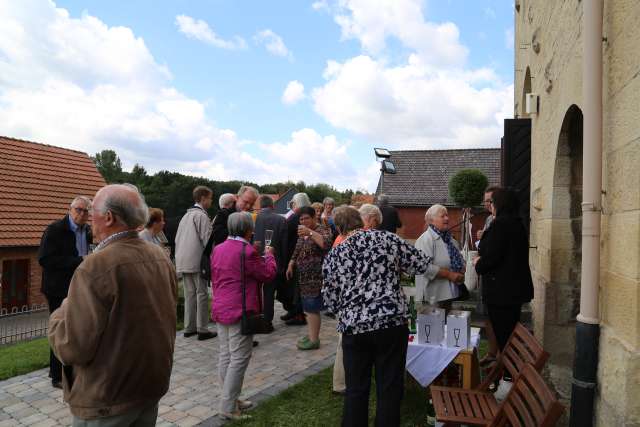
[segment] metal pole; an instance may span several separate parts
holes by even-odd
[[[602,56],[603,0],[583,0],[583,70],[583,115],[584,119],[583,160],[582,250],[580,312],[577,317],[576,336],[576,346],[573,377],[570,419],[570,426],[575,427],[593,426],[594,422],[594,400],[597,383],[597,373],[600,329],[599,322],[600,237],[601,217],[602,171]]]

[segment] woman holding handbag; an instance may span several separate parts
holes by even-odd
[[[245,401],[239,399],[245,372],[251,358],[253,337],[247,329],[242,330],[242,321],[256,316],[260,311],[258,296],[260,283],[269,282],[275,278],[277,268],[272,246],[265,247],[265,257],[260,256],[249,243],[253,234],[254,224],[250,213],[239,212],[230,214],[228,220],[229,237],[221,244],[215,247],[211,259],[212,283],[212,318],[217,324],[220,349],[218,366],[221,391],[220,402],[220,414],[227,419],[238,419],[246,417],[240,411],[251,406],[251,402]]]
[[[452,301],[460,296],[459,285],[464,282],[466,264],[460,250],[459,244],[451,235],[449,228],[449,220],[447,208],[437,204],[430,207],[426,212],[425,219],[428,229],[416,240],[415,247],[421,250],[433,260],[426,273],[422,275],[417,275],[415,280],[416,286],[416,302],[426,302],[434,299],[441,308],[450,309]]]

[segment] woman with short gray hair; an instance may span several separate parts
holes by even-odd
[[[382,222],[382,214],[379,208],[372,204],[364,204],[360,207],[359,211],[363,221],[365,229],[377,229]]]
[[[227,240],[214,248],[211,261],[213,300],[212,305],[212,319],[216,322],[220,347],[218,369],[221,388],[220,405],[221,415],[228,419],[238,419],[246,417],[240,412],[250,407],[252,403],[239,399],[245,372],[251,357],[253,345],[253,335],[242,335],[240,323],[243,309],[242,287],[244,286],[246,311],[250,313],[260,313],[259,296],[259,284],[272,281],[275,277],[277,268],[272,246],[265,246],[265,256],[261,257],[250,243],[254,227],[251,215],[247,212],[237,212],[230,215],[227,223],[229,234]]]
[[[430,207],[425,214],[425,221],[428,229],[416,240],[415,246],[434,260],[425,274],[416,276],[415,282],[416,286],[416,299],[419,303],[433,301],[445,309],[449,309],[453,300],[459,296],[457,285],[464,282],[466,264],[460,252],[460,245],[451,235],[449,228],[449,217],[446,207],[437,204]]]

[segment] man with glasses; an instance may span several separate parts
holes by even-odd
[[[67,296],[72,277],[76,269],[89,253],[89,249],[93,239],[90,228],[87,224],[92,204],[88,197],[80,196],[74,199],[67,214],[60,220],[55,221],[46,228],[42,237],[38,255],[39,262],[42,267],[42,292],[47,299],[50,313],[56,310]],[[50,370],[49,374],[54,388],[61,388],[62,372],[62,365],[51,350],[50,355]]]

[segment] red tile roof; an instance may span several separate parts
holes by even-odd
[[[78,195],[93,197],[98,189],[106,184],[104,180],[87,154],[83,152],[0,136],[0,247],[15,246],[35,246],[39,245],[42,234],[46,226],[54,220],[62,218],[68,210],[70,202]]]

